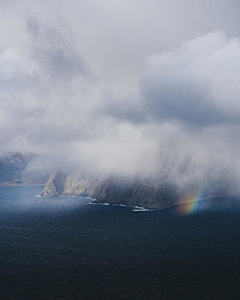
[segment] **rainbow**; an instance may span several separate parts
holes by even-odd
[[[182,215],[190,214],[194,213],[199,212],[208,208],[208,201],[202,201],[205,197],[205,193],[202,191],[195,193],[189,193],[184,196],[181,201],[182,203],[178,205],[177,210],[179,214],[184,214]]]

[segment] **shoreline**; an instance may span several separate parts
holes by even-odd
[[[88,198],[94,201],[91,202],[95,204],[109,205],[124,206],[135,207],[145,209],[157,210],[170,208],[175,206],[182,205],[189,203],[201,201],[211,199],[220,198],[236,194],[240,194],[240,191],[236,191],[231,193],[226,194],[211,196],[196,200],[186,200],[174,203],[164,205],[162,204],[156,207],[157,206],[147,206],[149,205],[144,206],[140,206],[132,204],[114,203],[104,201],[98,201],[96,198],[79,196],[75,195],[63,195],[65,196],[60,195],[57,197],[79,197]],[[16,187],[39,186],[43,186],[44,188],[45,184],[43,183],[27,183],[21,182],[23,183],[9,182],[4,182],[0,183],[0,188],[7,187]]]
[[[237,192],[234,192],[226,194],[213,196],[207,197],[201,199],[195,200],[187,200],[175,203],[163,205],[159,205],[159,207],[147,206],[137,206],[130,204],[126,204],[118,203],[120,204],[115,203],[105,202],[99,202],[95,199],[94,203],[98,204],[107,205],[114,205],[123,206],[136,207],[140,207],[146,209],[158,210],[162,209],[166,209],[171,208],[175,206],[182,205],[189,203],[201,201],[211,199],[220,198],[236,194],[240,194],[240,191],[235,191]]]

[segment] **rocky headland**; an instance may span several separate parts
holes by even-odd
[[[129,178],[113,175],[103,176],[80,172],[76,170],[68,175],[64,172],[57,171],[52,173],[53,166],[45,158],[33,154],[16,152],[17,153],[8,153],[0,155],[0,186],[46,184],[41,195],[49,197],[60,196],[67,196],[90,197],[95,199],[95,202],[102,203],[118,204],[138,206],[149,208],[161,208],[170,206],[186,200],[185,194],[193,194],[200,190],[198,183],[184,190],[175,184],[167,183],[158,177],[141,178],[136,176]],[[217,195],[223,195],[236,190],[235,185],[230,185],[225,180],[219,183],[208,181],[208,191],[204,185],[205,197],[213,197]]]
[[[62,195],[63,192],[65,188],[66,178],[68,177],[67,175],[63,173],[58,171],[53,173],[52,174],[47,182],[41,195],[42,196],[48,196],[52,197],[53,196],[57,196]]]
[[[7,185],[22,184],[23,182],[22,174],[24,170],[25,170],[32,159],[33,159],[34,155],[29,153],[22,153],[18,152],[12,153],[13,152],[9,153],[3,154],[0,157],[0,185]]]
[[[96,203],[103,203],[129,205],[155,209],[164,208],[169,207],[173,205],[192,200],[201,188],[198,184],[192,185],[185,188],[181,188],[175,184],[170,184],[156,177],[142,178],[138,177],[132,178],[126,178],[114,175],[106,177],[89,175],[81,176],[77,173],[69,175],[59,172],[54,172],[50,177],[42,193],[42,196],[68,196],[89,197],[94,198]],[[230,192],[236,192],[236,187],[227,185],[227,182],[221,182],[221,184],[214,184],[209,181],[208,189],[204,187],[204,198],[212,198],[222,196]]]
[[[45,157],[31,153],[11,152],[0,155],[0,186],[8,186],[31,185],[44,185],[53,171],[47,160],[47,163]]]
[[[174,186],[166,185],[162,185],[152,180],[144,180],[136,179],[126,180],[120,177],[100,178],[90,176],[87,178],[79,178],[71,176],[67,176],[66,174],[59,172],[54,172],[50,177],[43,190],[41,196],[69,196],[90,197],[95,199],[95,202],[100,203],[120,204],[129,205],[140,206],[148,208],[159,208],[168,207],[178,202],[180,195],[180,191]]]

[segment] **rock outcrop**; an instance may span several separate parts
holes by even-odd
[[[169,207],[175,204],[188,201],[189,195],[195,195],[199,188],[197,184],[190,186],[186,189],[181,188],[176,185],[167,183],[162,181],[158,178],[154,177],[148,178],[129,178],[127,179],[120,176],[103,177],[83,175],[79,177],[77,174],[68,176],[60,172],[55,172],[50,178],[46,185],[42,194],[44,196],[55,196],[59,195],[70,196],[89,197],[94,198],[96,203],[104,203],[128,205],[145,207],[146,208],[162,208]],[[205,198],[220,196],[226,194],[230,190],[234,191],[234,187],[230,188],[221,184],[221,188],[217,185],[209,184],[209,189],[205,189]]]
[[[179,202],[180,196],[180,191],[175,186],[163,184],[163,185],[157,182],[149,180],[134,180],[129,182],[125,182],[117,181],[111,178],[105,181],[102,185],[99,193],[96,198],[96,202],[101,203],[105,203],[118,204],[138,206],[149,208],[159,208],[168,207],[175,203]]]
[[[67,180],[68,175],[58,171],[53,173],[52,174],[47,182],[41,195],[42,196],[57,196],[62,195],[63,192],[65,188],[66,178]]]
[[[127,205],[142,206],[148,208],[158,208],[167,207],[178,202],[180,195],[179,190],[174,186],[161,185],[157,182],[152,180],[146,180],[134,179],[127,181],[120,177],[100,178],[92,176],[85,178],[75,178],[71,176],[67,177],[64,173],[56,172],[52,174],[43,191],[42,196],[55,196],[59,195],[70,196],[90,197],[95,198],[95,202],[101,203],[122,204]],[[60,183],[61,182],[60,188],[57,191],[56,182]],[[59,179],[61,175],[61,179],[56,180],[56,176]]]

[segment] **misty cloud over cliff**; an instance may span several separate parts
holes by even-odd
[[[240,120],[240,32],[238,24],[239,1],[180,1],[128,1],[92,1],[58,1],[21,1],[1,1],[2,11],[0,38],[0,133],[1,151],[28,151],[48,155],[57,157],[60,163],[64,161],[77,168],[86,167],[95,172],[102,172],[107,174],[118,173],[125,175],[158,175],[163,180],[176,182],[181,185],[187,185],[193,182],[205,185],[216,180],[234,179],[237,185],[240,172],[239,144]]]

